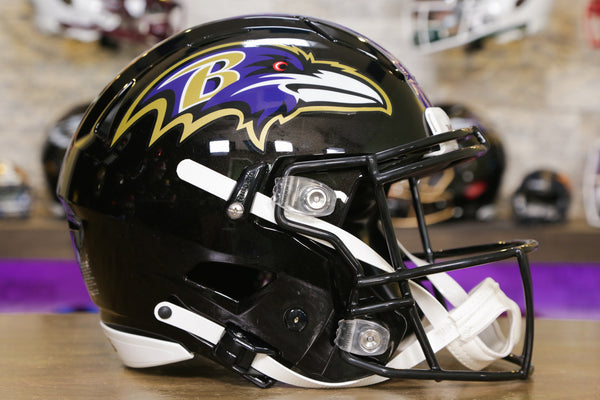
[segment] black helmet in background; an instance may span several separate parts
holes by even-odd
[[[42,164],[47,188],[49,192],[51,201],[48,207],[53,214],[58,217],[64,216],[64,211],[58,200],[56,192],[58,179],[61,166],[67,149],[71,140],[90,103],[84,103],[71,108],[56,121],[47,132],[45,141],[42,150]]]
[[[566,221],[571,200],[571,191],[572,185],[569,178],[565,174],[547,169],[541,169],[530,173],[525,176],[521,184],[512,196],[512,208],[514,216],[517,222],[526,224],[545,223],[557,223]]]

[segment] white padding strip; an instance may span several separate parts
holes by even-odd
[[[295,386],[309,388],[341,388],[366,386],[363,379],[358,380],[341,382],[325,382],[312,379],[304,376],[284,366],[272,358],[264,354],[258,354],[253,361],[252,366],[254,369],[278,381]]]
[[[128,367],[137,368],[144,368],[158,366],[188,360],[193,358],[193,354],[187,351],[184,347],[177,343],[151,338],[145,336],[132,334],[120,331],[109,327],[106,324],[99,322],[106,336],[113,346],[122,362]]]
[[[177,305],[167,302],[161,302],[155,306],[154,313],[156,319],[170,325],[177,327],[202,338],[214,345],[219,342],[225,330],[224,327],[210,320]],[[166,307],[171,311],[171,315],[167,318],[164,318],[159,315],[159,311],[162,307]]]

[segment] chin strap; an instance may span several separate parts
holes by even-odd
[[[431,324],[427,336],[435,353],[446,347],[462,363],[469,368],[478,370],[492,362],[508,355],[519,337],[517,333],[519,326],[512,321],[520,320],[520,310],[514,309],[510,303],[514,303],[504,295],[494,281],[488,278],[470,292],[467,300],[449,313],[427,290],[410,281],[412,294]],[[287,368],[269,356],[258,353],[252,365],[254,369],[279,381],[295,386],[315,388],[353,387],[372,385],[387,380],[388,378],[376,375],[352,381],[331,383],[313,380]],[[410,369],[423,362],[425,358],[420,344],[413,335],[402,342],[391,359],[385,366],[398,369]],[[493,342],[490,347],[480,336],[502,314],[508,310],[511,322],[511,335],[502,342]],[[499,352],[491,348],[502,344],[504,352]],[[515,325],[518,329],[512,329]]]
[[[508,356],[519,339],[521,328],[521,316],[519,306],[501,291],[498,284],[489,277],[468,293],[446,273],[439,273],[428,277],[432,283],[455,308],[449,311],[428,291],[416,283],[409,281],[412,294],[427,320],[426,333],[435,353],[446,347],[456,359],[471,370],[480,370],[495,360]],[[251,369],[281,382],[296,386],[318,388],[353,387],[369,385],[384,381],[388,378],[375,375],[351,381],[333,383],[315,380],[302,375],[281,364],[268,354],[258,352],[251,363]],[[200,315],[168,302],[162,302],[155,307],[155,316],[158,320],[189,332],[216,346],[225,332],[224,327]],[[183,160],[176,169],[180,178],[227,201],[235,185],[235,181],[192,160]],[[394,272],[393,268],[369,246],[354,236],[340,228],[314,217],[286,214],[289,219],[329,231],[340,238],[357,259],[370,264],[385,272]],[[413,335],[404,340],[386,366],[399,369],[411,369],[425,360],[420,344]],[[251,208],[251,213],[275,224],[274,206],[270,198],[258,192]],[[508,336],[503,333],[496,319],[506,313],[509,323]],[[398,245],[418,267],[428,264],[409,253],[399,242]],[[326,245],[331,246],[328,242],[310,238]],[[166,313],[160,310],[165,306],[170,312]]]
[[[494,361],[509,355],[521,336],[521,314],[519,306],[502,292],[498,283],[488,277],[468,293],[447,273],[439,273],[426,276],[429,280],[442,295],[455,308],[449,312],[427,291],[419,286],[411,285],[412,293],[429,322],[434,326],[442,324],[446,316],[454,320],[461,333],[460,339],[448,344],[447,348],[456,359],[466,367],[475,370],[481,370]],[[409,258],[418,267],[429,264],[410,253],[398,240],[397,245]],[[496,319],[506,312],[508,319],[508,335],[504,334]],[[478,324],[486,327],[482,330],[476,328]],[[426,301],[425,297],[433,297]]]
[[[479,369],[493,361],[508,355],[519,335],[512,327],[517,325],[513,321],[520,320],[520,311],[511,306],[512,301],[501,292],[497,283],[488,278],[470,292],[465,300],[461,305],[449,312],[426,290],[414,282],[410,282],[412,294],[431,324],[428,330],[427,335],[432,347],[435,352],[447,347],[456,358],[471,369]],[[355,380],[342,382],[326,382],[309,378],[281,364],[270,355],[265,353],[258,353],[251,362],[250,369],[276,380],[290,385],[309,388],[326,388],[357,387],[375,384],[389,379],[384,377],[375,375]],[[156,305],[154,313],[156,319],[186,331],[203,339],[216,346],[225,332],[224,327],[198,314],[168,302],[163,302]],[[425,360],[421,346],[413,335],[402,342],[386,367],[409,370]],[[497,318],[506,311],[509,311],[509,318],[511,322],[511,333],[508,340],[487,344],[480,334],[490,328]],[[492,348],[504,342],[505,352],[499,352]],[[169,315],[166,319],[161,310],[169,309]]]

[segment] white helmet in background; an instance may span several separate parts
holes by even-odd
[[[512,40],[536,33],[545,27],[552,4],[552,0],[412,0],[410,9],[413,43],[420,50],[426,52],[440,51],[468,44],[489,36],[496,36],[505,41]]]

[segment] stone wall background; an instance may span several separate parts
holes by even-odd
[[[265,12],[306,14],[334,21],[364,34],[382,45],[404,63],[417,79],[433,102],[460,102],[471,108],[498,133],[505,147],[508,165],[504,176],[500,202],[501,209],[508,210],[508,199],[526,174],[536,168],[550,168],[566,173],[573,183],[572,218],[583,218],[581,182],[586,153],[593,142],[600,139],[600,51],[589,48],[585,42],[582,25],[588,0],[555,0],[546,29],[534,36],[504,44],[489,39],[482,50],[470,54],[459,48],[424,56],[410,48],[404,18],[407,2],[399,0],[340,1],[330,0],[306,0],[294,2],[279,0],[222,0],[216,4],[202,0],[181,0],[186,6],[186,25],[193,25],[230,16]],[[43,214],[49,198],[42,173],[41,150],[47,129],[62,114],[73,106],[93,99],[112,78],[135,56],[143,51],[141,47],[127,46],[117,51],[106,50],[94,43],[81,43],[68,39],[43,35],[34,27],[32,8],[27,1],[0,0],[0,161],[11,160],[25,169],[35,190],[36,212]]]

